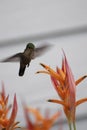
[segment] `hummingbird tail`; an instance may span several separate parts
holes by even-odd
[[[19,76],[23,76],[25,71],[26,66],[20,66],[19,72]]]

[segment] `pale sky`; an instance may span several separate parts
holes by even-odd
[[[47,42],[54,45],[52,49],[51,49],[46,53],[42,56],[37,58],[31,62],[30,67],[26,69],[25,74],[23,77],[19,77],[18,74],[19,68],[19,64],[17,63],[0,63],[0,80],[4,82],[7,94],[9,93],[12,98],[11,100],[13,99],[13,95],[16,91],[18,102],[19,108],[18,115],[17,119],[18,118],[22,124],[24,123],[23,119],[23,115],[21,103],[22,99],[26,101],[27,105],[29,105],[35,107],[40,107],[43,111],[45,107],[46,108],[50,107],[51,109],[56,111],[57,106],[60,110],[61,106],[60,105],[52,104],[46,102],[47,99],[52,98],[58,98],[57,94],[52,85],[49,76],[47,75],[42,74],[36,75],[35,72],[39,70],[44,69],[38,64],[40,63],[44,63],[48,65],[49,65],[55,69],[58,64],[59,68],[61,65],[63,53],[62,52],[62,48],[63,48],[66,54],[67,58],[72,70],[75,77],[75,79],[86,74],[87,74],[87,56],[86,58],[87,52],[87,30],[83,33],[78,34],[74,35],[75,34],[64,36],[57,36],[53,38],[39,39],[39,37],[37,41],[33,40],[33,37],[38,35],[39,36],[48,33],[48,34],[54,32],[61,32],[62,30],[66,30],[75,28],[79,27],[83,27],[87,28],[87,1],[85,0],[81,1],[77,0],[66,1],[54,0],[53,1],[47,0],[42,1],[38,0],[37,1],[31,0],[33,1],[25,0],[14,0],[16,1],[8,0],[9,1],[4,0],[0,2],[0,45],[5,44],[5,46],[1,47],[0,50],[0,59],[1,59],[14,54],[18,52],[22,52],[25,48],[28,41],[29,40],[25,38],[31,37],[32,36],[31,40],[32,39],[36,46],[38,46],[43,43]],[[77,88],[77,99],[87,96],[87,79],[81,83]],[[87,112],[87,103],[83,103],[78,109],[77,114],[86,114]],[[14,40],[11,47],[10,40],[12,41],[13,38]],[[19,43],[17,44],[16,38],[19,39]],[[23,37],[25,40],[22,41]]]

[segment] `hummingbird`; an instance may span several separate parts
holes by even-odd
[[[28,68],[29,67],[31,60],[36,58],[36,57],[40,56],[48,49],[50,49],[48,48],[52,46],[51,45],[45,44],[44,44],[41,46],[36,48],[34,44],[32,43],[28,43],[26,46],[25,50],[24,51],[13,55],[9,57],[2,60],[0,61],[3,62],[17,62],[17,60],[20,64],[19,72],[19,76],[23,76],[27,65]]]

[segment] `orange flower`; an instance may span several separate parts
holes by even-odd
[[[25,108],[25,115],[27,123],[27,126],[28,130],[49,130],[52,126],[56,119],[60,116],[60,112],[55,113],[52,117],[48,117],[47,115],[49,114],[47,112],[46,116],[47,117],[43,117],[39,111],[39,110],[31,108]],[[33,114],[35,117],[35,121],[33,124],[32,122],[28,115],[28,114],[32,113],[33,113]]]
[[[8,119],[7,115],[8,117],[8,112],[10,111],[11,107],[11,105],[8,106],[8,104],[9,94],[7,97],[5,94],[4,85],[2,82],[2,92],[0,94],[0,127],[5,130],[13,130],[17,128],[20,128],[16,125],[20,122],[15,122],[15,120],[17,113],[17,108],[18,110],[17,106],[16,93],[14,96],[13,108],[12,109],[11,115]]]
[[[70,129],[71,130],[71,125],[73,122],[74,130],[76,129],[75,124],[75,118],[76,106],[77,106],[82,103],[86,101],[87,101],[87,98],[79,99],[81,100],[76,101],[76,85],[77,85],[83,80],[87,77],[87,75],[86,75],[82,77],[76,81],[75,81],[71,70],[68,64],[67,58],[66,57],[64,53],[64,57],[62,61],[62,67],[61,69],[57,67],[56,70],[57,71],[55,71],[48,66],[44,64],[41,63],[41,67],[42,65],[46,70],[39,71],[36,73],[45,73],[50,75],[51,76],[51,80],[54,86],[54,87],[56,90],[61,99],[62,100],[50,99],[47,101],[57,103],[63,105],[64,112],[68,120],[69,125]]]

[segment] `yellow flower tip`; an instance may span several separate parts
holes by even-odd
[[[45,68],[46,66],[42,63],[40,63],[41,66]]]
[[[85,76],[82,78],[86,78],[87,76],[87,75],[83,75]]]
[[[52,100],[50,99],[46,100],[49,102],[52,102]]]
[[[34,74],[37,74],[41,72],[38,71]]]

